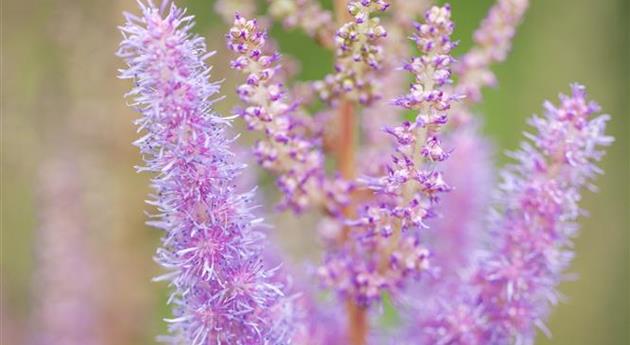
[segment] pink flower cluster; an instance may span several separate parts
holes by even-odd
[[[335,38],[336,56],[335,73],[328,75],[325,79],[314,84],[315,88],[319,93],[320,97],[325,101],[333,103],[337,101],[344,95],[363,104],[370,104],[380,96],[372,83],[372,72],[379,69],[383,56],[382,48],[380,42],[387,34],[378,17],[373,16],[374,13],[386,11],[389,6],[388,2],[381,0],[363,0],[361,1],[350,1],[347,8],[353,20],[344,24],[337,32]]]
[[[141,16],[126,14],[127,24],[121,28],[124,38],[117,54],[126,61],[128,68],[121,71],[121,78],[134,80],[136,86],[128,95],[133,97],[132,105],[142,116],[135,122],[143,136],[134,143],[142,153],[145,165],[137,170],[153,173],[152,186],[154,191],[149,203],[157,208],[157,214],[151,215],[149,224],[165,232],[155,260],[168,271],[156,280],[167,280],[172,287],[170,299],[173,316],[168,319],[170,335],[160,338],[170,344],[289,344],[292,325],[291,301],[283,292],[284,286],[274,279],[274,270],[265,267],[262,254],[263,236],[255,227],[261,221],[252,213],[251,193],[237,193],[234,181],[244,167],[234,161],[224,131],[230,121],[212,112],[213,99],[219,90],[219,84],[208,82],[210,69],[204,62],[213,53],[208,53],[203,39],[190,33],[193,18],[176,6],[160,9],[151,4],[141,5]]]
[[[284,199],[283,204],[298,212],[314,206],[324,207],[330,214],[337,214],[347,200],[346,195],[352,186],[340,179],[327,179],[324,170],[324,158],[317,140],[308,137],[308,129],[293,115],[297,104],[291,105],[286,102],[284,85],[274,80],[278,67],[279,54],[275,53],[269,55],[263,54],[267,33],[259,29],[255,20],[248,20],[236,14],[233,26],[227,35],[228,47],[239,56],[231,62],[231,67],[247,74],[246,83],[238,86],[237,93],[247,107],[238,111],[238,115],[244,118],[250,129],[264,132],[265,140],[258,141],[254,150],[257,160],[263,167],[279,174],[278,187],[283,191]]]
[[[281,195],[280,208],[292,210],[294,216],[314,213],[322,244],[323,261],[307,270],[286,265],[269,270],[270,257],[279,258],[281,253],[264,251],[264,238],[253,212],[252,193],[239,193],[234,185],[245,166],[235,160],[233,141],[224,133],[232,118],[221,117],[211,110],[220,85],[209,81],[208,53],[203,39],[191,33],[194,18],[174,5],[141,4],[141,16],[126,14],[127,23],[121,29],[124,36],[118,54],[127,64],[120,77],[133,80],[132,105],[142,116],[135,122],[143,136],[136,141],[146,163],[137,170],[153,173],[151,203],[157,211],[148,223],[166,232],[155,259],[168,271],[158,279],[171,283],[169,334],[161,339],[172,344],[310,345],[387,343],[404,344],[532,344],[537,328],[548,332],[544,325],[551,308],[559,299],[556,289],[572,258],[571,241],[578,227],[580,193],[601,172],[596,165],[613,139],[604,134],[608,116],[593,117],[600,108],[587,100],[583,86],[573,85],[571,96],[560,96],[560,106],[545,103],[545,116],[530,119],[535,130],[511,157],[516,161],[502,169],[489,215],[493,178],[492,147],[480,133],[481,120],[472,117],[471,105],[480,101],[482,88],[496,83],[490,64],[506,60],[516,29],[529,5],[527,0],[498,0],[475,34],[473,48],[456,60],[450,5],[430,6],[430,1],[349,0],[345,13],[335,13],[340,26],[335,32],[331,13],[314,0],[269,0],[269,16],[259,22],[236,13],[226,36],[227,47],[234,55],[229,67],[245,76],[235,91],[240,103],[233,113],[260,136],[252,149],[259,165],[272,172]],[[323,80],[292,83],[293,65],[282,62],[276,45],[261,26],[270,18],[281,19],[284,27],[299,27],[335,56],[334,69]],[[378,328],[374,312],[387,296],[402,317],[395,338]],[[218,2],[224,17],[231,4],[251,15],[257,11],[254,1]],[[320,295],[315,279],[335,293]],[[421,23],[412,24],[416,12],[427,9]],[[415,48],[403,42],[410,33]],[[401,70],[414,76],[407,88],[406,77]]]
[[[425,16],[426,22],[416,26],[416,34],[413,39],[424,54],[405,65],[405,69],[413,73],[416,78],[409,94],[395,100],[395,104],[417,112],[415,120],[387,130],[395,139],[396,145],[392,160],[383,176],[366,178],[361,182],[375,193],[375,198],[360,211],[359,219],[347,222],[353,229],[352,233],[363,250],[351,250],[358,245],[353,241],[341,251],[330,257],[319,271],[327,283],[354,297],[362,304],[379,299],[383,290],[400,288],[408,276],[417,275],[428,268],[429,252],[420,242],[420,230],[425,227],[426,220],[435,214],[435,208],[440,194],[450,189],[436,165],[448,157],[448,152],[440,146],[439,129],[446,124],[448,108],[457,97],[448,94],[440,88],[449,82],[451,57],[450,52],[454,46],[450,39],[453,27],[450,17],[450,7],[432,7]],[[365,257],[361,259],[351,258],[358,253]]]
[[[587,100],[584,86],[573,84],[571,96],[560,95],[560,107],[546,102],[544,117],[533,116],[530,123],[537,133],[528,135],[529,141],[523,143],[518,151],[510,153],[517,163],[508,166],[502,171],[501,182],[490,227],[491,245],[480,254],[468,279],[460,282],[459,293],[448,296],[449,301],[421,324],[428,343],[485,344],[489,343],[506,344],[533,344],[536,328],[549,332],[545,325],[551,306],[560,300],[556,289],[573,257],[571,242],[578,228],[576,221],[581,212],[578,204],[582,188],[589,187],[591,182],[602,171],[594,164],[603,157],[602,147],[610,145],[613,140],[604,134],[609,115],[594,116],[599,110],[599,105]]]

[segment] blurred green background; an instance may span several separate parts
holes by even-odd
[[[2,306],[3,344],[22,344],[29,332],[29,314],[33,306],[32,295],[43,287],[31,287],[38,248],[33,243],[37,226],[37,180],[40,163],[62,148],[69,148],[81,167],[77,172],[86,190],[84,201],[89,234],[98,245],[94,248],[103,276],[97,292],[104,302],[103,326],[112,344],[150,344],[164,326],[160,319],[168,313],[164,303],[166,288],[149,280],[160,271],[151,259],[160,234],[143,225],[148,177],[135,174],[132,166],[139,163],[139,156],[131,143],[136,135],[131,121],[137,116],[126,105],[122,97],[131,84],[116,79],[117,69],[123,65],[114,55],[120,36],[116,26],[122,24],[122,10],[137,11],[134,0],[81,1],[77,0],[4,0],[2,23]],[[576,242],[577,255],[572,271],[579,275],[578,281],[565,283],[561,289],[569,300],[555,309],[550,320],[551,340],[541,336],[538,343],[559,345],[630,344],[630,162],[630,104],[630,5],[628,0],[534,0],[518,33],[509,60],[495,68],[501,86],[485,92],[485,102],[478,110],[485,115],[486,131],[501,150],[515,148],[526,128],[525,118],[540,110],[543,99],[555,99],[558,92],[568,92],[569,83],[576,81],[586,85],[589,93],[612,117],[610,132],[617,140],[602,164],[606,173],[597,182],[600,192],[586,194],[582,204],[591,216],[582,219],[582,232]],[[212,11],[212,0],[181,1],[198,19],[197,31],[206,37],[210,48],[218,50],[218,57],[213,58],[215,79],[232,78],[225,64],[227,56],[223,38],[226,28]],[[311,79],[323,76],[330,69],[331,57],[297,32],[284,33],[276,26],[272,31],[285,54],[297,56],[303,64],[302,78]],[[457,35],[461,43],[457,53],[464,52],[471,44],[471,34],[493,1],[487,0],[452,0]],[[219,105],[219,110],[226,114],[234,103],[233,82],[228,79],[224,87],[228,99]]]

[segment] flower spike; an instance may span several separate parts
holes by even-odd
[[[134,100],[132,104],[142,115],[135,123],[144,135],[134,143],[141,151],[145,164],[137,170],[153,173],[152,184],[154,192],[149,203],[157,208],[158,213],[147,223],[166,232],[155,260],[169,272],[155,280],[168,280],[173,289],[169,301],[173,306],[173,318],[167,319],[170,335],[161,338],[165,343],[198,345],[217,344],[287,344],[291,336],[291,302],[284,295],[282,285],[273,280],[274,270],[264,267],[262,255],[263,235],[254,228],[261,221],[252,214],[251,193],[238,194],[235,190],[235,180],[244,166],[235,163],[224,131],[230,121],[213,113],[212,106],[220,85],[209,81],[210,68],[204,63],[209,54],[203,39],[189,32],[195,22],[173,3],[168,10],[161,11],[150,2],[140,5],[143,14],[138,17],[126,14],[127,22],[121,29],[124,37],[117,54],[126,61],[128,68],[121,71],[121,78],[134,80],[136,86],[129,94]]]

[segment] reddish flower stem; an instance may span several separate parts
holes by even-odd
[[[356,176],[356,169],[354,140],[356,121],[353,102],[348,100],[341,100],[338,110],[340,128],[336,150],[338,161],[338,167],[343,177],[348,180],[353,180]],[[368,327],[365,307],[359,306],[353,299],[346,300],[346,306],[348,317],[348,338],[350,345],[364,345],[367,339]],[[347,0],[335,0],[334,6],[338,27],[352,19],[346,8],[347,4]],[[348,228],[344,228],[342,241],[348,240]],[[352,209],[348,207],[343,211],[347,216],[351,216]]]

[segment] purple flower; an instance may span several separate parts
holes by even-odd
[[[380,98],[377,88],[378,83],[373,72],[379,69],[383,59],[383,51],[380,42],[387,34],[378,17],[372,17],[373,13],[386,11],[390,4],[382,0],[365,0],[361,1],[350,1],[347,8],[353,20],[344,24],[337,32],[335,38],[336,56],[335,73],[327,75],[324,80],[314,83],[314,87],[324,101],[335,104],[341,96],[369,105]]]
[[[246,82],[238,87],[237,92],[246,107],[237,111],[238,115],[244,118],[250,129],[261,131],[265,134],[265,140],[258,141],[253,151],[260,165],[279,174],[277,184],[284,196],[283,205],[299,212],[314,206],[321,206],[332,214],[338,214],[342,206],[347,203],[346,196],[352,186],[341,179],[330,179],[326,177],[324,169],[324,157],[317,141],[308,139],[303,133],[307,131],[295,115],[296,105],[291,105],[286,102],[286,91],[283,85],[274,79],[278,68],[279,53],[264,54],[267,33],[259,29],[255,20],[248,20],[237,14],[234,23],[227,36],[228,47],[238,55],[232,62],[232,68],[241,71],[247,75]]]
[[[365,187],[373,191],[376,197],[361,209],[358,218],[347,223],[352,229],[353,241],[340,250],[329,254],[319,273],[327,285],[334,287],[343,295],[353,296],[359,304],[366,305],[373,301],[379,300],[384,290],[395,290],[404,285],[407,278],[417,276],[429,268],[430,253],[422,244],[419,237],[421,229],[426,227],[426,220],[435,215],[435,208],[440,194],[450,190],[436,164],[448,158],[448,151],[441,147],[439,136],[441,127],[446,123],[448,109],[456,97],[449,95],[441,88],[449,82],[451,58],[449,54],[454,45],[449,39],[454,26],[450,19],[450,6],[433,7],[425,14],[426,23],[416,25],[417,32],[413,39],[424,54],[407,65],[417,78],[411,89],[411,93],[396,100],[395,104],[417,112],[416,120],[387,130],[395,139],[396,147],[391,162],[382,176],[366,178],[362,181]]]
[[[117,54],[127,62],[128,68],[121,71],[121,79],[134,79],[135,87],[129,94],[134,100],[132,104],[142,115],[135,123],[144,135],[134,143],[140,148],[145,164],[137,170],[153,173],[152,186],[154,191],[149,202],[159,210],[147,223],[166,232],[155,258],[168,272],[155,280],[168,280],[173,289],[169,301],[173,306],[173,317],[168,319],[170,335],[160,338],[166,342],[176,344],[286,344],[291,336],[290,318],[291,304],[284,296],[282,285],[273,280],[274,271],[264,267],[261,253],[264,236],[253,228],[261,221],[252,214],[251,193],[240,194],[235,191],[236,179],[243,167],[234,162],[224,130],[229,124],[229,120],[219,117],[211,109],[220,85],[208,81],[210,69],[203,61],[213,53],[208,53],[203,39],[190,33],[194,18],[172,4],[167,12],[164,5],[160,10],[150,3],[141,5],[142,15],[124,14],[128,22],[121,28],[124,38]]]
[[[472,344],[506,344],[514,342],[518,344],[532,344],[537,328],[549,333],[544,324],[552,306],[559,298],[556,288],[572,258],[571,241],[577,230],[576,220],[581,211],[578,204],[582,187],[593,188],[590,181],[602,171],[594,164],[604,155],[600,147],[610,145],[614,139],[604,134],[609,115],[593,116],[599,109],[596,103],[587,101],[584,87],[573,84],[571,96],[560,95],[560,107],[545,103],[545,117],[534,116],[530,121],[537,133],[527,135],[529,141],[522,143],[520,150],[510,154],[517,162],[503,169],[495,211],[491,219],[490,246],[477,260],[470,278],[460,284],[460,292],[447,299],[431,318],[422,322],[427,343]]]

